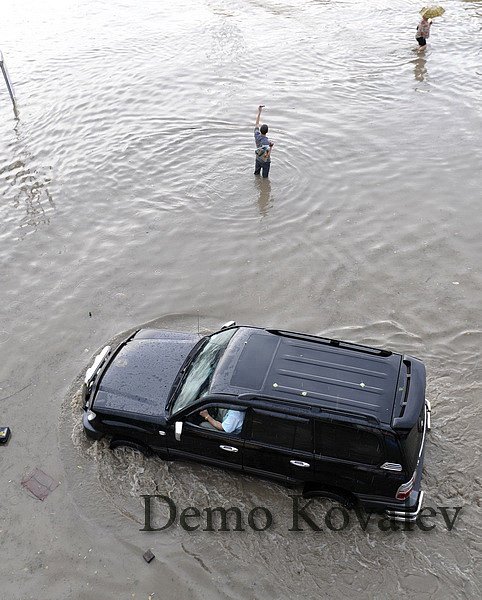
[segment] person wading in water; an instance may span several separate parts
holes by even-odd
[[[271,162],[270,157],[271,151],[274,143],[270,141],[266,135],[268,132],[268,126],[265,124],[259,126],[260,117],[264,105],[259,105],[254,131],[256,147],[255,154],[256,152],[255,169],[254,174],[259,175],[261,171],[264,178],[268,177]]]
[[[432,24],[432,20],[427,18],[422,14],[422,19],[417,28],[416,35],[416,39],[419,45],[418,51],[426,50],[426,43],[427,39],[430,35],[430,28]]]

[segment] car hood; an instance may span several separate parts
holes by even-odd
[[[176,376],[189,353],[200,339],[200,335],[158,330],[143,329],[138,332],[122,346],[106,369],[97,388],[97,392],[93,402],[93,409],[115,414],[130,413],[152,417],[163,417],[168,396]]]

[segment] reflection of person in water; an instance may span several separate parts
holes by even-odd
[[[427,75],[426,60],[424,56],[421,56],[414,61],[414,75],[416,80],[420,82],[424,81]]]
[[[263,217],[267,215],[270,204],[271,198],[271,181],[267,178],[256,178],[255,180],[257,189],[259,193],[258,200],[258,205],[260,213]]]
[[[204,418],[206,422],[201,424],[202,426],[215,429],[227,433],[239,434],[241,431],[244,419],[245,411],[238,411],[230,409],[224,409],[220,408],[217,409],[218,415],[221,420],[217,420],[212,417],[207,410],[200,411],[200,416]]]

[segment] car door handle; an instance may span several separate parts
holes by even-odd
[[[295,460],[291,460],[290,463],[291,464],[298,467],[310,467],[310,464],[302,461]]]
[[[230,446],[225,445],[221,445],[218,447],[223,450],[229,452],[238,452],[238,448]]]

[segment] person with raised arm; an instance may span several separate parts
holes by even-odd
[[[254,135],[256,147],[255,154],[256,152],[255,169],[254,174],[259,175],[261,171],[264,178],[268,178],[271,161],[270,156],[274,143],[269,140],[266,134],[268,133],[268,125],[265,124],[259,125],[262,110],[265,105],[259,105],[254,131]]]

